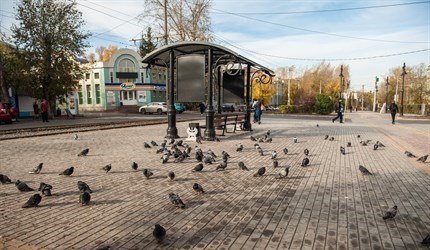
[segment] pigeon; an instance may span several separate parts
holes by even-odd
[[[325,135],[324,140],[327,140],[329,137],[329,135]]]
[[[202,144],[202,136],[201,138],[200,136],[196,138],[196,142],[199,144]]]
[[[79,136],[78,138],[78,134],[74,134],[74,140],[78,140]]]
[[[294,143],[297,143],[298,142],[298,138],[296,137],[293,138]]]
[[[169,154],[165,154],[167,153],[163,154],[162,159],[162,163],[164,164],[168,162],[169,158]]]
[[[80,194],[79,201],[81,204],[81,206],[88,205],[91,199],[91,196],[89,192],[85,191],[84,192]]]
[[[266,168],[264,167],[262,167],[258,169],[257,173],[256,173],[252,176],[256,177],[260,177],[264,175],[266,171]]]
[[[223,159],[223,162],[227,162],[229,158],[228,154],[224,154],[222,155]]]
[[[241,160],[238,164],[238,165],[241,170],[245,170],[249,171],[249,170],[246,166]]]
[[[43,165],[43,163],[39,163],[31,172],[28,173],[35,174],[39,174],[41,172]]]
[[[214,162],[214,158],[210,155],[205,155],[203,159],[203,162],[206,164],[212,164]]]
[[[287,177],[289,173],[289,168],[291,167],[287,166],[278,173],[279,177],[279,178],[283,178]]]
[[[273,161],[273,168],[277,168],[279,164],[277,160],[275,158]]]
[[[87,156],[87,155],[89,152],[89,148],[87,148],[83,150],[77,155],[80,156]]]
[[[186,157],[186,156],[182,154],[178,156],[174,161],[174,163],[179,163],[184,161]],[[164,160],[163,161],[164,163]]]
[[[304,151],[305,156],[308,156],[309,154],[309,150],[306,148]]]
[[[301,166],[304,167],[308,166],[310,162],[310,161],[308,157],[305,157],[302,161],[302,162]]]
[[[226,166],[227,168],[227,164],[228,163],[224,162],[220,164],[216,167],[216,170],[225,170]]]
[[[210,148],[207,152],[207,154],[211,155],[213,158],[217,158],[217,156]]]
[[[0,183],[3,184],[7,184],[12,183],[10,178],[8,176],[1,174],[0,175]]]
[[[375,144],[374,143],[373,150],[377,150],[379,146],[377,145],[379,144]]]
[[[277,152],[275,151],[273,151],[271,155],[271,159],[276,159],[277,157]]]
[[[89,186],[89,185],[82,181],[78,181],[77,184],[78,190],[81,192],[87,192],[92,193],[92,191]]]
[[[272,138],[268,138],[264,140],[264,142],[269,143],[271,143],[273,139]]]
[[[17,180],[15,183],[15,185],[19,191],[24,192],[34,191],[35,190],[31,188],[24,182],[19,181],[21,180]]]
[[[352,143],[351,145],[351,142],[347,142],[347,147],[351,147]]]
[[[41,182],[39,187],[38,191],[42,192],[43,195],[48,196],[52,196],[51,191],[51,190],[53,187],[51,185]]]
[[[346,154],[345,149],[343,146],[340,146],[340,151],[342,155],[345,155]]]
[[[409,151],[405,151],[405,153],[408,157],[412,157],[415,158],[417,157],[410,152]]]
[[[380,147],[384,147],[386,146],[379,141],[377,141],[376,144],[377,145]]]
[[[319,127],[319,124],[316,124],[316,127]]]
[[[329,140],[330,141],[334,141],[334,137],[330,137]]]
[[[284,154],[288,154],[288,148],[284,148],[283,150]]]
[[[251,141],[257,141],[257,139],[251,135],[250,137]]]
[[[420,157],[416,160],[422,162],[424,162],[422,163],[426,162],[426,161],[428,157],[428,155],[425,155]]]
[[[391,219],[395,217],[397,213],[398,209],[398,208],[396,205],[386,211],[385,215],[383,217],[384,220],[389,219]]]
[[[37,194],[32,195],[27,202],[23,205],[22,204],[22,208],[26,208],[37,207],[41,201],[42,199],[41,195],[37,193]]]
[[[158,243],[162,243],[164,240],[166,236],[166,231],[163,227],[158,224],[155,224],[155,227],[153,231],[153,235],[155,239],[156,239]]]
[[[151,148],[151,146],[146,142],[144,142],[144,148]]]
[[[107,172],[105,173],[108,173],[111,169],[112,168],[111,164],[109,164],[105,166],[101,169]]]
[[[74,171],[74,167],[73,166],[65,170],[61,173],[58,175],[63,175],[68,176],[72,175]]]
[[[421,244],[425,245],[429,245],[430,243],[430,233],[422,240]]]
[[[363,146],[367,146],[367,142],[365,141],[360,141],[360,144]]]
[[[217,137],[215,137],[215,141],[218,142],[222,141]]]
[[[175,173],[172,171],[171,171],[167,174],[169,175],[167,175],[170,180],[174,180],[175,177]]]
[[[143,168],[143,174],[146,178],[150,178],[153,174],[149,169],[145,168],[144,170]]]
[[[359,165],[359,169],[362,174],[365,175],[373,175],[367,168],[361,165]]]
[[[150,144],[153,146],[158,146],[158,145],[155,141],[151,140]]]
[[[169,196],[169,198],[172,204],[179,208],[184,209],[185,207],[185,205],[178,195],[174,194],[175,193],[170,193]]]
[[[173,138],[171,138],[169,144],[167,145],[171,145],[175,143],[175,139]]]
[[[263,155],[264,157],[264,151],[260,148],[259,147],[258,151],[262,157]]]
[[[257,149],[257,150],[262,148],[260,146],[257,142],[256,144],[254,144],[255,149]]]
[[[204,192],[204,191],[201,185],[197,183],[194,183],[193,186],[193,190],[198,193],[201,194],[205,193]]]
[[[138,168],[138,164],[135,162],[133,162],[131,167],[132,167],[133,170],[137,170]]]
[[[198,164],[194,167],[193,171],[198,172],[202,171],[204,166],[202,165],[204,164],[200,163]]]
[[[271,132],[269,129],[266,133],[267,136],[270,136]]]
[[[357,138],[361,138],[361,136],[359,135],[357,135]]]
[[[237,147],[236,152],[242,152],[244,148],[245,147],[241,144]]]

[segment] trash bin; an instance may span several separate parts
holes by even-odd
[[[198,133],[197,134],[198,137],[201,136],[201,132],[200,128],[199,123],[189,123],[189,128],[192,129],[197,128]]]
[[[189,127],[187,128],[187,132],[188,136],[186,140],[197,141],[197,139],[201,137],[200,126],[199,128],[199,123],[189,123]]]

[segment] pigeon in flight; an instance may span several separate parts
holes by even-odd
[[[304,151],[305,156],[308,156],[309,154],[309,150],[306,148]]]
[[[329,135],[325,135],[324,140],[327,140],[329,137]]]
[[[197,183],[194,183],[193,185],[193,189],[196,193],[201,194],[205,193],[204,192],[204,191],[201,185]]]
[[[342,155],[345,155],[346,154],[345,149],[343,146],[340,146],[340,151]]]
[[[153,231],[153,235],[156,240],[158,243],[162,243],[164,240],[166,236],[166,231],[163,227],[158,224],[155,224],[155,227]]]
[[[42,192],[43,195],[48,196],[52,196],[51,191],[51,190],[53,187],[51,185],[41,182],[39,187],[38,191]]]
[[[277,158],[277,154],[276,150],[274,150],[271,155],[271,159],[276,159]]]
[[[279,165],[278,161],[275,159],[274,159],[272,163],[273,167],[273,168],[277,168]]]
[[[138,164],[135,162],[133,162],[131,167],[132,167],[133,170],[137,170],[138,168]]]
[[[266,168],[264,167],[260,167],[262,168],[259,168],[257,172],[252,176],[256,177],[260,177],[264,175],[266,171]]]
[[[151,146],[146,142],[144,142],[144,148],[151,148]]]
[[[359,165],[359,169],[362,174],[365,175],[373,175],[367,168],[361,165]]]
[[[81,192],[87,192],[92,193],[92,191],[87,183],[86,183],[82,181],[78,181],[77,184],[78,190]]]
[[[352,143],[351,145],[351,142],[347,142],[347,147],[351,147]]]
[[[2,174],[0,174],[0,183],[3,184],[7,184],[12,183],[11,179],[7,176]]]
[[[145,168],[144,170],[143,168],[143,174],[146,178],[150,178],[153,174],[149,169]]]
[[[237,147],[236,152],[242,152],[244,148],[245,147],[241,144]]]
[[[238,165],[241,170],[245,170],[249,171],[249,170],[246,166],[241,160],[238,164]]]
[[[89,148],[87,148],[83,150],[77,155],[80,156],[87,156],[87,155],[89,152]]]
[[[288,148],[284,148],[283,150],[284,154],[288,154]]]
[[[153,146],[158,146],[158,145],[155,141],[151,140],[150,144]]]
[[[398,209],[398,208],[396,205],[386,211],[385,215],[383,217],[384,220],[389,219],[391,219],[395,217],[397,213]]]
[[[308,157],[305,157],[302,161],[302,162],[301,166],[304,167],[308,166],[310,162],[310,161]]]
[[[410,152],[408,151],[403,152],[409,157],[417,158],[416,157],[416,156]]]
[[[15,185],[19,191],[24,192],[34,191],[35,190],[31,188],[24,182],[19,181],[21,180],[17,180],[15,183]]]
[[[202,163],[197,164],[194,168],[193,171],[198,172],[202,171],[204,166]]]
[[[422,240],[421,244],[425,245],[429,245],[430,243],[430,233]]]
[[[85,191],[84,192],[80,194],[79,201],[81,205],[81,206],[88,205],[91,199],[91,196],[89,192]]]
[[[416,160],[422,162],[424,162],[422,163],[426,162],[426,161],[428,157],[428,155],[425,155],[420,157]]]
[[[111,164],[109,164],[105,166],[101,169],[107,172],[105,173],[108,173],[111,169],[112,168]]]
[[[296,137],[293,138],[294,143],[297,143],[298,142],[298,138]]]
[[[278,173],[280,179],[281,178],[285,178],[287,177],[289,173],[289,168],[291,167],[287,166]]]
[[[373,150],[377,150],[379,146],[377,145],[379,144],[375,144],[374,143]]]
[[[216,170],[225,170],[227,166],[227,163],[225,162],[221,163],[216,167]]]
[[[74,134],[74,140],[78,140],[79,136],[78,138],[78,134]]]
[[[175,177],[175,173],[172,171],[171,171],[167,174],[169,175],[167,175],[170,180],[174,180]]]
[[[32,195],[27,202],[23,205],[22,204],[22,208],[26,208],[37,207],[41,201],[42,199],[41,195],[37,193],[37,194]]]
[[[65,170],[61,173],[58,175],[63,175],[68,176],[72,175],[74,171],[74,167],[73,166]]]
[[[35,174],[39,174],[41,172],[43,165],[43,163],[39,163],[31,172],[28,173]]]
[[[251,141],[257,141],[257,139],[251,135],[250,137]]]
[[[169,194],[169,198],[171,202],[171,203],[177,207],[182,208],[180,209],[185,209],[185,205],[178,195],[174,194],[175,193],[171,193]]]

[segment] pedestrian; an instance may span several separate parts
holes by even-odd
[[[342,101],[340,98],[338,102],[336,105],[336,109],[337,115],[336,117],[332,119],[333,124],[334,122],[334,121],[338,119],[339,117],[340,119],[340,123],[343,123],[343,117],[344,107],[342,103]]]
[[[202,115],[205,111],[206,109],[206,106],[204,102],[201,102],[199,105],[200,112]]]
[[[253,106],[252,106],[254,109],[254,123],[258,122],[258,124],[261,124],[261,102],[259,100],[255,99],[254,98]]]
[[[39,107],[36,99],[33,104],[34,118],[34,119],[38,119],[39,117]]]
[[[395,118],[397,111],[398,113],[398,108],[397,103],[396,105],[393,101],[389,107],[390,112],[391,110],[392,124],[395,124]]]
[[[42,121],[45,122],[49,122],[48,119],[48,105],[45,99],[43,99],[43,100],[40,107],[41,112],[42,116]]]
[[[350,113],[352,113],[352,109],[353,109],[352,105],[349,106]]]

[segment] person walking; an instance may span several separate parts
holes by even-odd
[[[258,124],[261,124],[261,105],[260,101],[259,101],[256,99],[254,99],[254,102],[252,107],[254,108],[254,123],[258,122]]]
[[[199,105],[199,109],[201,114],[203,114],[205,112],[206,108],[206,106],[204,102],[201,102]]]
[[[334,122],[334,121],[338,119],[339,117],[340,119],[340,123],[343,123],[343,117],[344,107],[342,103],[342,101],[340,98],[338,102],[336,105],[336,109],[337,115],[336,117],[332,119],[333,124]]]
[[[34,119],[38,119],[39,117],[39,107],[36,99],[33,104],[34,118]]]
[[[48,107],[47,103],[45,99],[42,100],[44,101],[42,101],[40,109],[41,109],[42,119],[43,122],[49,122],[48,119]]]
[[[392,124],[395,124],[395,118],[397,111],[398,113],[398,108],[397,103],[396,105],[393,101],[389,107],[389,109],[391,113],[392,120]]]

